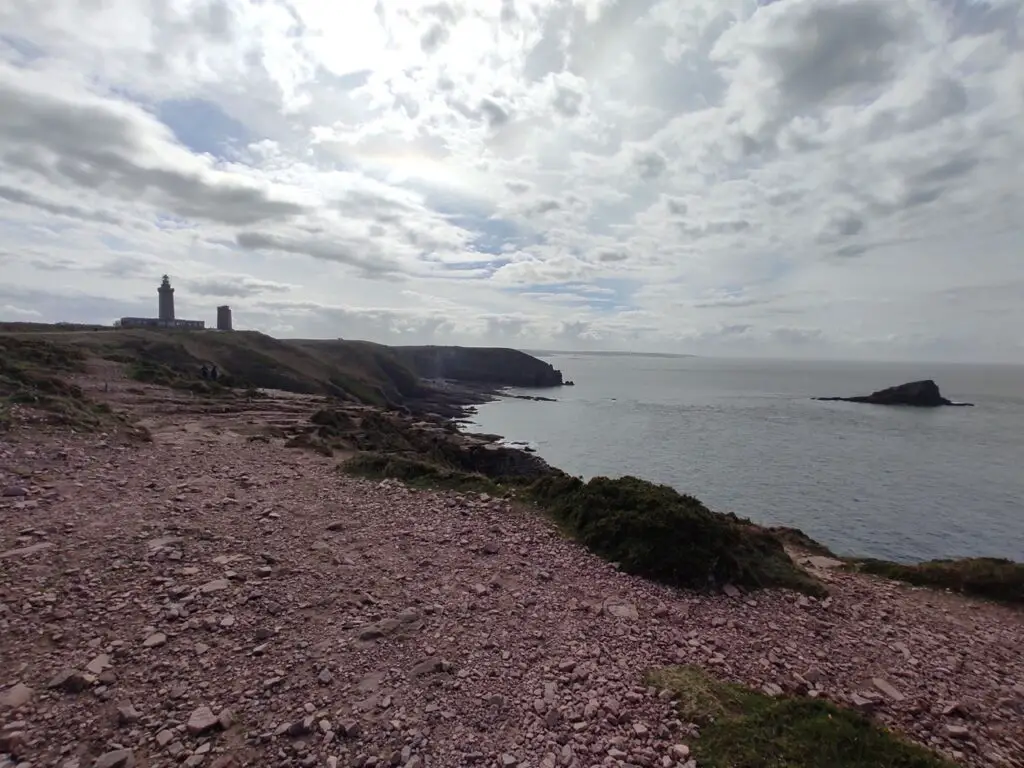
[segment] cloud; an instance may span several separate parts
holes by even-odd
[[[499,128],[507,124],[511,118],[509,111],[488,96],[480,101],[480,110],[489,125],[493,128]]]
[[[250,250],[265,250],[307,255],[317,259],[342,263],[358,267],[366,274],[374,277],[392,275],[397,271],[398,262],[386,253],[378,252],[375,256],[359,252],[357,244],[338,242],[331,239],[312,236],[300,238],[250,231],[242,231],[237,234],[236,241],[240,247]]]
[[[122,199],[151,198],[154,203],[180,216],[237,225],[296,215],[305,210],[298,203],[275,198],[268,189],[216,169],[203,158],[191,154],[175,142],[168,128],[136,106],[68,87],[54,76],[0,64],[0,104],[5,105],[0,118],[0,139],[5,145],[4,165],[17,173],[56,186],[70,186],[86,191],[98,191]],[[31,194],[23,193],[27,199],[35,199]]]
[[[19,319],[24,319],[41,318],[41,313],[34,309],[20,307],[10,304],[5,304],[0,307],[0,317],[8,318],[13,317]]]
[[[182,284],[185,290],[197,295],[225,298],[249,298],[265,294],[281,294],[290,292],[293,286],[287,284],[253,278],[246,275],[212,275],[199,278],[186,279]]]
[[[29,190],[17,188],[0,184],[0,198],[12,203],[34,207],[46,212],[56,215],[115,224],[122,223],[117,217],[99,210],[91,210],[75,204],[65,204],[45,199]]]
[[[667,162],[664,156],[655,151],[645,151],[637,154],[634,159],[634,163],[638,170],[641,177],[646,180],[652,180],[664,173],[667,167]]]
[[[589,349],[605,347],[724,354],[976,358],[1024,361],[1017,329],[1024,321],[1024,262],[1019,258],[1024,192],[1017,179],[1024,157],[1024,0],[776,0],[549,0],[496,2],[384,0],[342,8],[309,0],[159,2],[155,0],[8,0],[0,8],[0,129],[0,305],[39,313],[39,318],[105,322],[122,314],[150,313],[158,275],[171,273],[183,315],[211,318],[217,302],[231,301],[238,324],[291,334]]]

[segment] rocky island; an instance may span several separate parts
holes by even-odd
[[[948,592],[916,588],[854,568],[801,534],[713,512],[692,497],[633,478],[580,480],[485,437],[459,433],[446,413],[460,408],[455,388],[433,389],[396,350],[355,342],[285,342],[255,335],[180,336],[149,332],[0,335],[0,765],[69,768],[241,768],[249,766],[356,768],[761,767],[765,757],[794,768],[1024,766],[1024,625],[1009,563],[978,563],[976,573],[947,567]],[[197,381],[192,365],[199,359],[216,361],[228,383]],[[953,594],[989,589],[1007,605]]]
[[[932,380],[921,380],[879,390],[868,395],[848,397],[819,397],[814,399],[822,401],[837,401],[883,405],[898,405],[918,407],[969,406],[973,404],[953,402],[942,396],[936,383]]]

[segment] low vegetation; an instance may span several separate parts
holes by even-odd
[[[778,539],[766,531],[732,517],[712,512],[694,497],[633,477],[616,478],[597,477],[587,482],[559,473],[542,479],[526,490],[526,496],[547,510],[578,540],[598,555],[619,564],[624,571],[672,585],[699,589],[732,584],[754,588],[783,587],[820,595],[824,587],[793,563]]]
[[[315,431],[292,439],[291,444],[321,450],[342,447],[357,453],[342,465],[351,473],[374,478],[392,477],[415,487],[486,492],[495,495],[513,495],[542,509],[563,531],[600,556],[618,564],[625,571],[675,586],[704,589],[733,584],[754,588],[783,587],[822,595],[822,585],[793,563],[778,538],[743,519],[710,511],[697,499],[633,477],[615,479],[597,478],[586,483],[545,465],[529,454],[502,447],[477,444],[398,415],[367,411],[361,414],[327,409],[312,416]]]
[[[682,720],[700,725],[700,737],[690,745],[698,762],[704,768],[953,768],[953,764],[924,748],[906,741],[860,714],[825,701],[806,697],[771,697],[742,686],[717,680],[701,669],[693,666],[676,666],[648,671],[645,683],[673,692]]]
[[[837,555],[825,545],[813,539],[800,529],[784,526],[773,526],[764,528],[785,544],[803,553],[839,559]]]
[[[205,391],[199,373],[202,365],[216,365],[224,378],[217,383],[229,387],[276,389],[305,394],[321,394],[354,403],[364,403],[385,407],[422,394],[419,378],[391,348],[364,342],[279,340],[257,332],[239,331],[228,333],[179,331],[141,328],[91,328],[67,326],[7,324],[0,326],[0,343],[47,346],[53,354],[50,363],[60,364],[63,358],[99,358],[122,363],[134,379],[178,387]],[[212,395],[217,389],[208,387]],[[54,370],[48,363],[44,368]]]
[[[874,559],[850,559],[850,568],[919,586],[946,589],[958,593],[986,598],[1010,604],[1024,604],[1024,564],[997,558],[967,558],[955,560],[936,560],[914,564],[903,564]]]
[[[484,493],[494,496],[501,496],[507,493],[508,488],[482,475],[445,468],[426,462],[393,455],[368,452],[358,454],[348,459],[343,465],[345,470],[354,475],[376,479],[390,478],[398,480],[414,488]]]
[[[140,439],[148,438],[145,432],[129,425],[124,414],[114,414],[106,404],[95,402],[88,398],[80,387],[67,380],[67,376],[84,371],[86,356],[78,350],[35,338],[22,339],[0,336],[0,428],[9,430],[13,421],[13,408],[20,406],[41,412],[50,423],[85,431],[104,429],[118,429]]]
[[[215,380],[202,379],[197,372],[176,370],[168,366],[157,363],[135,361],[126,366],[126,375],[135,381],[189,391],[202,395],[214,397],[234,394],[232,389],[234,382],[230,376],[225,375]]]

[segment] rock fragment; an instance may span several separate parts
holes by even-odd
[[[200,593],[205,594],[213,593],[227,589],[230,585],[229,579],[217,579],[206,583],[199,587]]]
[[[621,619],[632,620],[638,620],[639,614],[636,605],[629,601],[617,596],[609,596],[603,601],[602,606],[603,611],[607,614]]]
[[[153,648],[163,646],[167,641],[167,637],[165,633],[161,632],[154,632],[147,636],[142,645],[147,648]]]
[[[410,674],[415,677],[426,675],[442,671],[446,665],[440,657],[430,657],[419,662],[411,669]]]
[[[0,708],[7,708],[16,709],[28,703],[33,698],[34,694],[33,689],[20,682],[0,693]]]
[[[141,717],[140,713],[137,711],[131,702],[126,702],[118,706],[118,722],[124,725],[129,725],[138,722]]]
[[[876,677],[872,679],[872,685],[891,700],[895,702],[901,702],[905,700],[905,696],[894,687],[893,685],[883,678]]]
[[[74,693],[80,692],[89,686],[89,681],[84,674],[78,671],[70,669],[66,669],[61,671],[51,679],[47,685],[47,688],[61,690]]]
[[[129,749],[119,749],[102,754],[94,763],[93,768],[134,768],[136,761],[133,751]]]
[[[213,729],[219,725],[219,721],[217,717],[208,706],[201,706],[194,710],[189,717],[186,727],[188,732],[193,735],[201,735]]]
[[[92,659],[86,666],[86,671],[94,676],[98,676],[110,666],[110,657],[106,654],[100,654]]]

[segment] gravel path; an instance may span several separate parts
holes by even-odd
[[[38,429],[0,435],[0,748],[0,766],[408,766],[695,766],[688,753],[696,729],[674,717],[670,700],[641,684],[642,671],[653,664],[695,663],[768,691],[799,690],[856,705],[965,765],[1024,766],[1024,616],[1016,611],[822,568],[832,596],[822,601],[780,591],[707,596],[670,590],[621,573],[563,538],[541,517],[498,500],[409,490],[395,484],[356,480],[337,472],[336,460],[247,439],[240,426],[273,416],[273,401],[250,414],[193,413],[184,399],[172,410],[152,390],[131,405],[149,412],[156,441],[127,447],[97,436],[62,436]],[[293,419],[297,399],[281,406]]]

